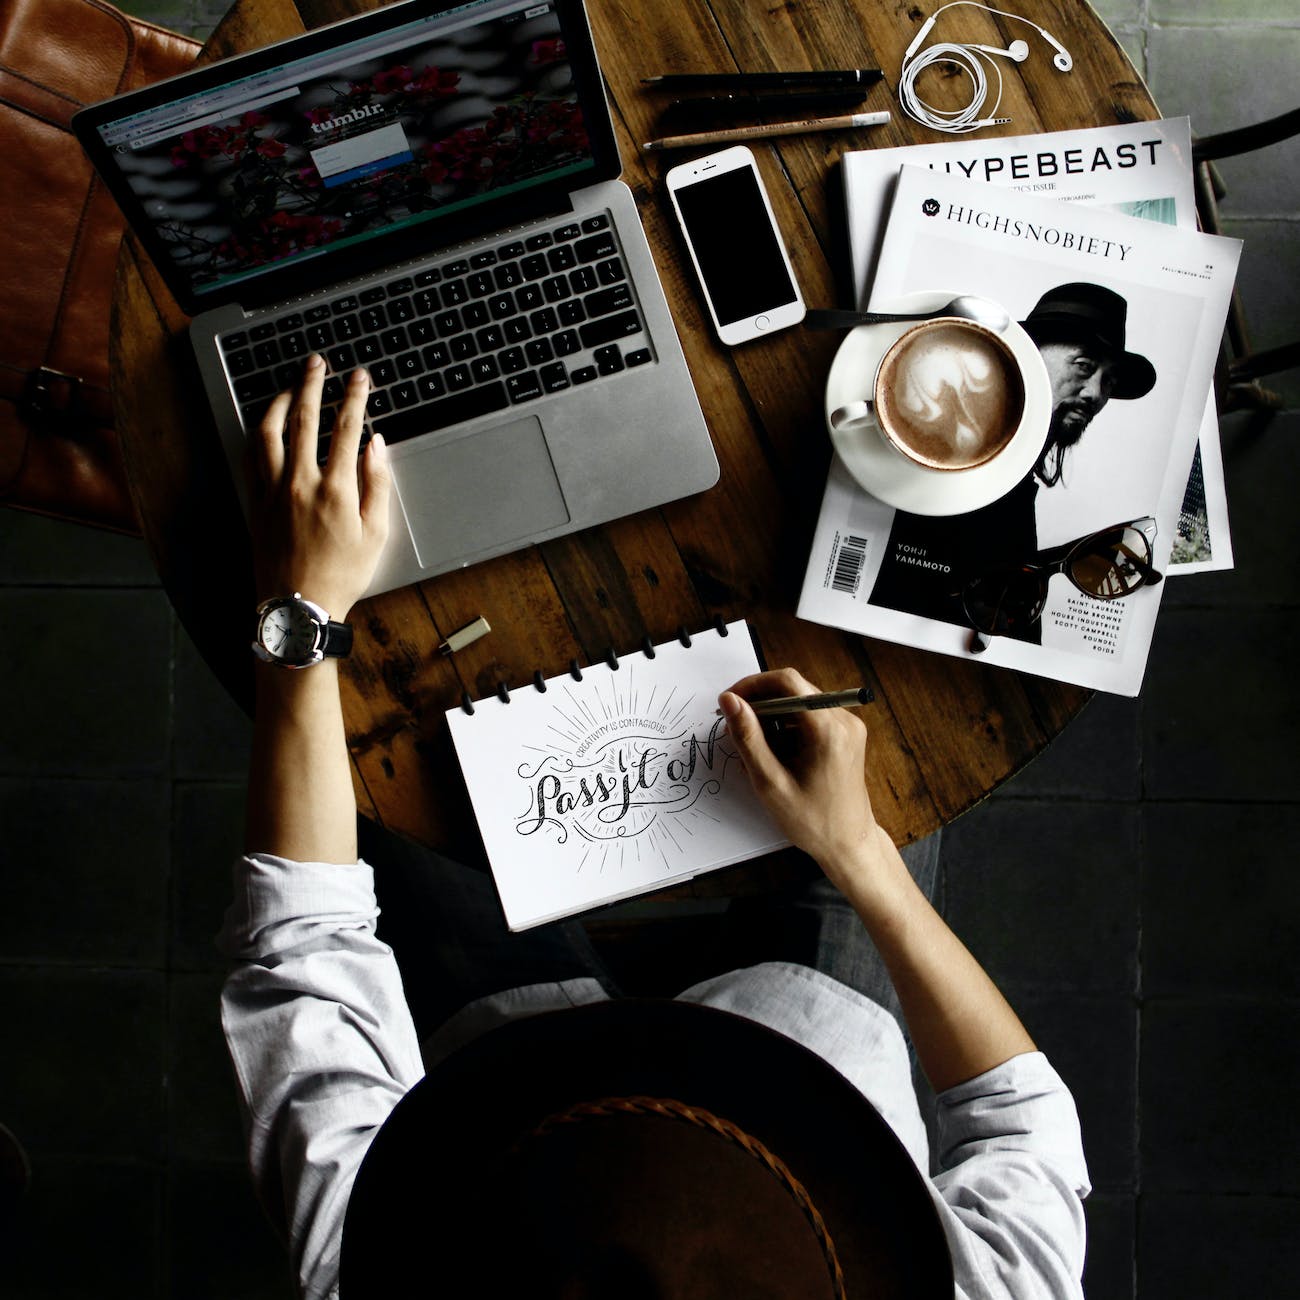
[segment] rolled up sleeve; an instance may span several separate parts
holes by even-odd
[[[370,866],[291,862],[264,854],[239,859],[234,868],[234,897],[217,945],[235,963],[222,991],[222,1020],[237,1079],[247,1128],[249,1161],[260,1196],[273,1215],[282,1216],[302,1294],[312,1300],[332,1294],[336,1286],[342,1225],[353,1180],[373,1137],[399,1100],[423,1075],[419,1046],[393,954],[374,934],[378,914]]]
[[[1091,1191],[1074,1100],[1062,1080],[1041,1052],[1023,1054],[938,1096],[938,1171],[933,1180],[954,1261],[959,1294],[979,1298],[1082,1297],[1081,1279],[1086,1241],[1082,1200]]]

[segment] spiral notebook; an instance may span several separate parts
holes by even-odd
[[[510,930],[515,931],[687,880],[698,874],[760,855],[788,844],[754,795],[716,707],[719,693],[761,666],[747,623],[740,621],[570,672],[448,711],[449,725]]]

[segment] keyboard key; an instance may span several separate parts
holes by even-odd
[[[523,283],[523,275],[517,262],[512,262],[507,264],[496,267],[493,272],[493,279],[496,286],[499,290],[503,290],[513,288]]]
[[[355,311],[359,305],[356,295],[349,295],[338,299],[332,303],[332,310],[334,315],[341,315],[345,313],[350,313]]]
[[[334,333],[328,324],[321,323],[309,326],[306,335],[307,345],[314,351],[325,351],[334,343]]]
[[[580,226],[576,223],[569,223],[559,228],[553,232],[557,241],[567,241],[576,239],[581,232]]]
[[[412,344],[421,345],[432,341],[437,336],[433,322],[427,319],[416,319],[408,328],[409,337]]]
[[[373,418],[382,416],[391,412],[393,408],[391,398],[386,390],[373,390],[369,396],[366,407],[367,415]]]
[[[389,321],[394,324],[399,324],[411,320],[415,314],[414,306],[410,298],[402,297],[390,301],[387,308]]]
[[[395,413],[388,418],[375,422],[375,428],[391,445],[437,428],[442,428],[507,408],[509,403],[504,383],[496,381],[461,393]]]
[[[438,310],[440,304],[436,290],[427,289],[414,295],[413,302],[417,315],[428,315]]]
[[[471,296],[477,298],[485,297],[494,292],[496,286],[493,276],[485,271],[479,271],[469,276],[466,282]]]
[[[631,352],[626,355],[625,360],[628,367],[633,367],[643,365],[649,363],[652,359],[652,354],[648,348],[643,348]]]
[[[551,246],[553,242],[553,236],[548,232],[541,232],[525,238],[525,247],[528,252],[534,252]]]
[[[355,354],[351,346],[345,344],[331,349],[327,354],[327,359],[332,370],[337,373],[343,373],[350,372],[357,364]]]
[[[347,341],[357,338],[361,331],[359,321],[355,315],[344,315],[339,317],[333,322],[336,339]]]
[[[575,330],[569,329],[560,332],[552,336],[551,341],[556,355],[562,357],[570,356],[582,350],[580,341]]]
[[[323,303],[307,308],[304,312],[304,319],[309,324],[313,324],[328,320],[331,314],[330,304]]]
[[[504,331],[507,341],[511,343],[520,343],[532,337],[532,331],[526,319],[522,317],[516,317],[505,322]]]
[[[359,364],[368,365],[380,359],[384,355],[379,339],[375,336],[366,336],[356,342],[356,356]]]
[[[470,266],[472,270],[480,270],[496,263],[497,259],[497,253],[491,250],[486,250],[472,255],[470,259]]]
[[[373,306],[362,310],[360,314],[360,321],[362,329],[366,332],[373,333],[385,329],[389,322],[383,307]]]
[[[414,278],[415,285],[420,288],[426,288],[441,281],[441,272],[435,268],[430,268],[416,274]]]
[[[544,277],[550,272],[545,256],[538,254],[524,257],[519,264],[521,270],[526,280],[536,280]]]
[[[523,241],[512,241],[499,247],[497,251],[500,258],[504,261],[516,259],[523,256],[525,249]]]
[[[620,372],[625,368],[621,353],[617,345],[612,344],[594,350],[593,357],[600,375],[609,375]]]
[[[468,260],[460,259],[446,264],[442,268],[444,276],[449,278],[463,276],[470,270]]]
[[[455,280],[447,283],[442,287],[441,292],[442,301],[445,306],[458,306],[468,301],[469,297],[469,292],[463,280]]]
[[[624,310],[632,305],[633,301],[629,287],[624,284],[589,294],[581,301],[589,317],[593,318],[609,314],[610,312]]]
[[[474,329],[487,324],[490,318],[490,312],[485,302],[477,301],[466,305],[462,312],[462,317],[465,328]]]
[[[494,296],[487,301],[490,314],[494,320],[502,320],[515,314],[516,309],[514,296],[509,293],[503,293]]]
[[[383,387],[392,383],[396,378],[396,368],[394,362],[388,359],[381,359],[373,364],[370,368],[371,379],[376,386]]]
[[[476,331],[475,338],[480,352],[490,352],[495,351],[505,345],[504,332],[498,325],[492,325]]]
[[[436,369],[446,366],[451,358],[446,344],[442,342],[437,342],[423,349],[422,358],[427,369]]]
[[[387,286],[387,291],[392,296],[409,294],[415,286],[413,280],[409,277],[405,277],[392,281]]]
[[[440,337],[445,338],[460,333],[463,328],[461,317],[458,311],[442,312],[434,318],[435,327]]]
[[[515,294],[518,309],[522,312],[532,311],[543,306],[545,302],[545,298],[542,288],[536,284],[531,284],[521,287]]]
[[[452,358],[456,361],[465,361],[478,354],[478,348],[472,336],[461,334],[449,340],[449,347]]]
[[[399,378],[405,379],[414,378],[423,372],[424,368],[423,362],[418,352],[413,351],[402,354],[396,361],[396,370]]]
[[[255,363],[251,352],[246,349],[226,354],[226,367],[229,375],[236,378],[251,373],[255,368]]]
[[[635,309],[591,321],[579,327],[579,335],[584,347],[593,349],[622,338],[641,332],[640,321]]]
[[[379,338],[386,353],[391,356],[404,351],[410,346],[406,330],[402,326],[384,332]]]
[[[331,375],[326,378],[322,391],[322,402],[326,405],[335,405],[341,402],[344,394],[344,387],[342,379],[336,375]]]
[[[588,316],[581,300],[577,299],[569,299],[558,305],[557,314],[562,325],[570,326],[582,323]]]
[[[451,367],[444,372],[444,378],[450,391],[454,393],[464,391],[472,386],[472,379],[468,366],[460,363]]]
[[[605,214],[598,214],[584,219],[581,223],[581,228],[584,233],[590,233],[608,228],[609,222],[609,217]]]
[[[253,357],[259,368],[265,368],[276,364],[282,359],[279,349],[274,341],[266,341],[257,344],[253,349]]]
[[[372,286],[358,294],[359,301],[363,306],[367,306],[382,302],[387,296],[386,290],[381,286]]]
[[[301,366],[290,364],[281,364],[271,372],[275,386],[278,391],[297,388],[302,377]]]
[[[557,303],[570,296],[570,287],[567,279],[563,274],[546,279],[542,284],[543,295],[548,303]]]
[[[280,318],[277,322],[277,330],[282,333],[292,330],[299,330],[303,327],[304,321],[301,313],[293,313]]]
[[[596,264],[597,277],[601,283],[609,285],[625,280],[626,273],[620,259],[612,258]]]
[[[276,330],[275,326],[273,322],[264,322],[252,327],[249,331],[249,337],[253,342],[263,341],[274,337]]]
[[[587,266],[576,268],[569,276],[571,287],[576,294],[585,294],[598,288],[598,281],[594,269]]]
[[[248,340],[247,333],[240,331],[223,336],[220,341],[223,352],[228,354],[236,350],[246,347]]]
[[[263,372],[243,377],[237,380],[234,387],[236,399],[242,405],[264,398],[272,398],[277,391],[272,375]]]
[[[526,371],[520,374],[512,376],[506,381],[507,388],[511,402],[516,403],[527,401],[542,395],[542,386],[536,373],[532,371]]]
[[[300,332],[293,332],[280,337],[279,344],[283,356],[290,359],[297,359],[305,356],[309,350],[305,336]]]
[[[582,238],[573,246],[579,262],[589,263],[615,255],[618,250],[611,231]]]
[[[552,271],[557,273],[571,269],[578,263],[572,246],[567,244],[555,247],[547,255],[548,265]]]
[[[543,388],[546,393],[553,393],[569,387],[570,381],[564,365],[559,361],[541,368],[540,377]]]
[[[395,384],[389,391],[395,408],[402,409],[414,406],[419,400],[416,384],[413,379]]]
[[[442,376],[435,374],[426,374],[417,381],[417,389],[422,401],[430,401],[443,396],[446,392],[446,386]]]
[[[595,366],[585,366],[574,370],[570,374],[571,381],[575,384],[582,384],[595,380],[598,376],[597,371]]]
[[[527,364],[522,348],[516,346],[507,349],[500,353],[497,359],[503,373],[507,375],[517,373],[526,368]]]
[[[470,371],[475,383],[482,383],[499,378],[500,372],[496,360],[491,357],[480,357],[471,362]]]
[[[528,343],[525,348],[525,354],[529,363],[537,367],[553,360],[555,355],[550,341],[544,338],[534,340]]]
[[[530,314],[529,322],[535,334],[543,334],[555,331],[559,328],[559,322],[555,310],[548,307]]]

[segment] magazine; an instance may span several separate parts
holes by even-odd
[[[873,308],[915,291],[954,287],[1001,302],[1028,333],[1042,335],[1041,320],[1103,315],[1124,337],[1112,396],[1083,409],[1047,384],[1053,423],[1038,463],[1014,488],[978,511],[954,516],[915,515],[888,505],[861,489],[837,456],[832,464],[797,613],[816,622],[958,656],[972,654],[970,624],[961,599],[965,583],[995,561],[1020,563],[1116,523],[1154,515],[1157,531],[1153,551],[1156,569],[1167,567],[1240,252],[1240,241],[1170,227],[1086,205],[1067,205],[908,165],[901,170],[873,285]],[[1083,595],[1062,573],[1051,578],[1042,617],[1013,636],[994,636],[981,657],[988,662],[1115,693],[1135,696],[1140,687],[1162,588],[1152,584],[1121,600],[1103,601]],[[1035,336],[1050,376],[1052,346]]]
[[[855,294],[861,303],[867,299],[900,166],[917,165],[1043,197],[1090,204],[1192,230],[1197,228],[1192,172],[1189,118],[1184,117],[1054,133],[949,142],[847,153],[843,160],[845,198]],[[1185,491],[1170,571],[1179,574],[1233,568],[1233,563],[1216,407],[1210,394],[1201,422],[1199,442]]]

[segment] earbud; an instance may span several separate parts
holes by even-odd
[[[1023,62],[1028,58],[1029,52],[1028,43],[1022,40],[1015,40],[1008,48],[1004,49],[987,45],[976,44],[969,47],[990,54],[1008,57],[1017,62]]]
[[[1071,54],[1049,33],[1044,29],[1038,26],[1037,30],[1046,42],[1056,49],[1057,53],[1053,58],[1053,65],[1063,72],[1069,72],[1073,66]]]

